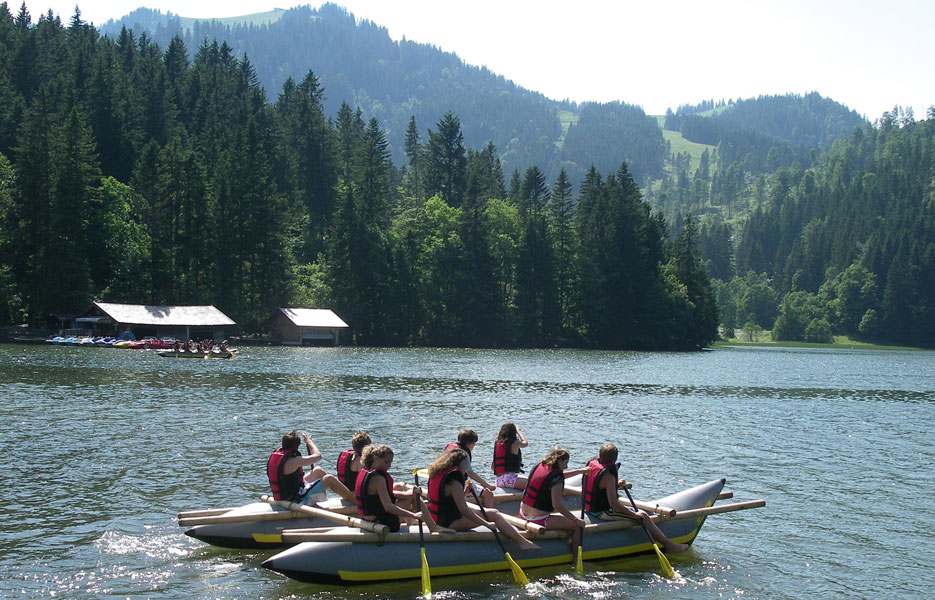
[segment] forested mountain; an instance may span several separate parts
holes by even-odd
[[[699,258],[696,223],[687,217],[678,236],[670,241],[665,221],[649,209],[626,161],[602,172],[592,165],[577,193],[562,167],[553,180],[536,164],[512,172],[508,186],[498,148],[490,141],[470,147],[459,116],[447,110],[425,130],[410,115],[403,138],[404,162],[396,167],[382,123],[347,102],[327,117],[324,88],[313,70],[284,81],[271,103],[251,61],[221,41],[204,39],[191,51],[180,36],[161,46],[124,28],[115,38],[102,37],[75,14],[66,27],[50,12],[34,23],[23,5],[15,18],[2,2],[0,16],[0,323],[48,324],[57,315],[85,310],[92,300],[157,304],[215,304],[248,331],[259,331],[272,312],[281,306],[329,306],[349,323],[357,343],[463,346],[572,346],[611,348],[700,348],[716,337],[717,315],[713,291]],[[622,131],[625,123],[598,110],[597,117]]]
[[[506,173],[537,165],[551,181],[564,163],[571,182],[577,186],[592,163],[601,171],[613,171],[625,160],[638,181],[660,175],[665,152],[660,131],[641,109],[617,102],[593,108],[551,100],[536,92],[526,90],[485,68],[467,65],[453,53],[443,52],[434,46],[407,41],[394,42],[383,27],[366,20],[357,21],[353,14],[331,3],[316,9],[305,6],[283,11],[278,21],[262,24],[187,20],[141,8],[121,19],[102,26],[102,33],[116,39],[122,27],[130,28],[138,38],[142,33],[163,48],[177,35],[190,48],[197,48],[205,39],[228,43],[238,60],[246,56],[255,68],[260,85],[270,92],[280,90],[287,77],[300,78],[311,69],[325,90],[323,104],[326,115],[333,117],[343,102],[361,110],[363,119],[376,118],[386,133],[394,162],[404,162],[404,140],[412,116],[422,133],[449,111],[459,116],[464,124],[464,140],[467,147],[480,148],[491,142],[497,147]],[[574,149],[584,151],[580,154],[560,150],[564,136],[562,116],[577,121],[569,131]]]
[[[280,20],[251,25],[193,22],[143,12],[152,33],[121,28],[104,37],[75,16],[66,27],[51,13],[34,22],[23,6],[15,17],[0,3],[0,323],[44,323],[51,314],[81,310],[92,299],[156,303],[215,303],[252,332],[280,305],[330,305],[349,321],[360,343],[496,346],[565,344],[592,347],[695,348],[713,339],[718,319],[726,330],[770,328],[775,339],[829,340],[833,334],[935,347],[930,317],[935,308],[932,239],[935,110],[922,122],[897,107],[873,124],[817,93],[683,106],[667,116],[664,131],[639,108],[620,103],[574,105],[552,101],[430,46],[391,41],[384,30],[332,6],[283,11]],[[279,87],[265,88],[260,77],[281,77]]]
[[[901,121],[889,113],[876,126],[855,129],[851,135],[838,141],[816,170],[780,169],[772,179],[767,205],[757,210],[745,224],[737,246],[737,272],[769,273],[773,287],[782,299],[773,334],[780,338],[822,337],[822,333],[836,332],[920,346],[935,347],[935,120],[935,111],[931,110],[927,121]]]
[[[671,156],[672,171],[650,195],[655,206],[671,215],[690,213],[700,217],[699,245],[716,288],[722,323],[728,331],[742,327],[751,335],[766,328],[776,340],[830,341],[833,334],[846,334],[854,338],[935,347],[935,329],[931,324],[935,275],[935,233],[932,228],[935,169],[935,111],[930,109],[927,121],[915,122],[913,114],[896,107],[871,125],[839,105],[814,95],[760,98],[756,100],[685,107],[667,115],[666,128],[679,128],[682,135],[707,144],[695,169],[686,153]]]
[[[810,166],[821,150],[829,150],[832,143],[865,121],[855,112],[814,92],[806,95],[762,96],[755,99],[739,100],[702,113],[697,107],[680,107],[678,113],[666,112],[665,129],[681,132],[686,139],[698,143],[717,146],[720,159],[726,163],[741,163],[744,169],[756,173],[770,172],[797,163],[804,168]]]

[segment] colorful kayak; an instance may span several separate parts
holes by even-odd
[[[417,578],[422,574],[418,526],[404,527],[399,532],[381,536],[349,527],[339,527],[324,531],[283,530],[282,537],[285,543],[300,543],[262,562],[264,567],[303,582],[348,584]],[[470,532],[426,535],[426,555],[432,577],[476,573],[511,569],[498,544],[487,529],[478,528]],[[726,481],[718,479],[657,500],[655,504],[671,509],[669,515],[653,515],[660,528],[673,542],[691,544],[709,514],[762,506],[764,501],[713,506]],[[589,522],[583,542],[583,558],[587,561],[618,558],[655,552],[644,531],[635,520]],[[572,557],[566,532],[526,533],[529,538],[542,547],[540,551],[520,552],[512,541],[505,540],[506,548],[522,568],[570,563]]]

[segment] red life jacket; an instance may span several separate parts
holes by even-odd
[[[462,446],[457,443],[450,443],[445,447],[445,451],[447,451],[455,449],[459,449],[463,450],[467,453],[469,457],[469,461],[473,460],[472,459],[472,453],[466,448]]]
[[[452,481],[458,481],[463,489],[466,479],[457,464],[429,479],[428,492],[428,506],[433,519],[438,523],[444,523],[445,526],[460,517],[460,513],[454,500],[453,496],[444,497],[443,492]]]
[[[296,495],[302,487],[304,470],[301,466],[292,473],[283,475],[282,470],[286,461],[290,458],[302,455],[298,449],[284,452],[281,446],[273,452],[268,460],[267,473],[274,499],[279,500],[293,500]]]
[[[356,485],[357,473],[352,470],[352,463],[355,456],[354,449],[350,449],[341,452],[338,459],[336,471],[339,479],[348,489],[354,489]]]
[[[617,464],[603,464],[599,462],[599,459],[595,458],[588,462],[589,471],[586,476],[587,480],[583,491],[583,506],[585,511],[597,513],[607,510],[611,508],[608,502],[606,490],[599,490],[600,481],[606,472],[610,471],[613,474],[615,482],[617,477]]]
[[[492,465],[492,469],[495,475],[501,475],[505,473],[522,473],[522,453],[520,448],[515,455],[510,452],[511,445],[517,440],[514,438],[506,441],[498,439],[495,444],[494,451],[494,457]]]
[[[556,485],[564,486],[564,475],[561,471],[552,468],[544,463],[539,463],[533,470],[528,480],[524,493],[522,502],[527,505],[549,513],[554,510],[551,494],[552,487]]]
[[[357,502],[358,512],[361,517],[379,517],[388,513],[383,506],[378,494],[368,494],[366,491],[371,477],[375,475],[381,475],[385,480],[390,500],[394,505],[397,501],[393,491],[393,479],[386,471],[370,470],[361,468],[358,474],[354,488]]]

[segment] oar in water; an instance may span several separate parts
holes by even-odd
[[[528,579],[522,569],[511,556],[504,546],[497,530],[495,528],[493,532],[496,540],[504,554],[509,564],[516,582],[525,586],[529,584]],[[473,484],[469,484],[469,489],[485,520],[487,520],[487,514],[483,505],[473,488]]]
[[[658,557],[663,575],[668,578],[674,578],[675,574],[671,565],[653,538],[648,528],[642,518],[639,518],[642,527],[653,547]],[[623,488],[633,507],[634,511],[639,512],[639,511],[628,488]]]
[[[583,552],[582,548],[585,529],[583,525],[581,528],[575,569],[576,573],[580,575],[583,574]],[[590,471],[589,467],[583,475],[581,486],[582,495],[581,508],[581,519],[584,520],[585,506],[584,498],[587,491],[587,481]]]
[[[423,520],[419,518],[419,532],[421,560],[421,571],[422,597],[430,598],[432,593],[431,591],[430,574],[429,568],[426,556],[423,528]],[[425,507],[422,504],[421,494],[415,494],[418,509],[424,511]],[[414,471],[414,480],[417,487],[419,486],[419,470],[417,467]]]

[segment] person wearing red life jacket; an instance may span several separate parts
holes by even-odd
[[[312,468],[307,474],[303,469],[321,460],[322,455],[310,437],[303,433],[302,437],[309,453],[304,457],[299,450],[300,440],[298,433],[294,430],[282,436],[282,445],[273,452],[267,461],[267,473],[274,499],[285,500],[307,504],[314,504],[326,498],[325,489],[330,490],[351,503],[355,502],[354,494],[336,478],[319,467]]]
[[[503,488],[523,489],[528,481],[525,476],[519,476],[522,471],[522,448],[528,447],[528,442],[519,428],[514,423],[505,423],[501,428],[494,446],[494,457],[492,465],[492,469],[496,477],[496,486]]]
[[[571,544],[572,564],[576,561],[581,529],[586,523],[568,510],[563,501],[564,479],[582,473],[585,469],[566,470],[570,456],[567,450],[556,446],[546,456],[530,473],[519,510],[519,517],[542,526],[549,530],[571,530]]]
[[[372,441],[369,435],[364,431],[358,430],[353,434],[351,442],[352,448],[341,452],[337,462],[336,474],[339,480],[349,489],[353,490],[356,484],[357,477],[360,470],[360,461],[362,450],[367,446],[371,445]]]
[[[400,530],[402,518],[411,524],[423,518],[431,532],[440,530],[431,516],[413,510],[417,493],[421,496],[422,490],[416,486],[407,492],[395,491],[393,480],[388,471],[394,458],[394,451],[384,443],[376,446],[366,446],[363,450],[361,458],[361,466],[355,486],[355,495],[360,517],[365,520],[385,525],[393,532]],[[452,532],[449,528],[444,532]]]
[[[467,502],[464,496],[464,484],[469,463],[469,457],[466,451],[457,447],[443,451],[429,466],[429,512],[438,525],[456,531],[468,531],[480,525],[494,531],[498,530],[516,543],[521,551],[542,549],[521,535],[518,530],[508,523],[497,509],[485,509],[487,516],[486,520],[481,513],[467,506]]]
[[[478,440],[477,433],[470,429],[463,429],[459,432],[457,443],[451,443],[446,446],[445,450],[459,448],[465,451],[468,455],[468,463],[467,476],[471,481],[466,484],[465,489],[465,497],[471,498],[471,488],[467,487],[469,485],[479,497],[485,508],[492,508],[494,504],[493,492],[496,488],[496,486],[489,484],[472,469],[472,452]]]
[[[641,520],[645,523],[653,538],[662,545],[667,552],[682,552],[688,549],[689,545],[675,543],[668,539],[651,519],[649,514],[642,510],[634,510],[621,502],[617,492],[618,471],[617,464],[618,451],[614,444],[606,443],[600,449],[598,457],[590,461],[588,465],[587,481],[582,492],[584,509],[592,518],[605,521],[626,519]]]

